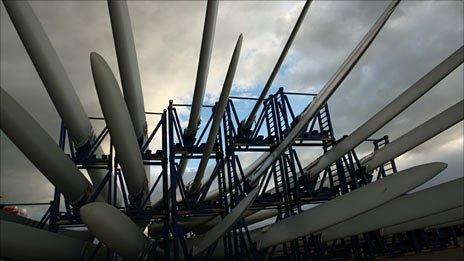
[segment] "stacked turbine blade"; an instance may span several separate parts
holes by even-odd
[[[305,236],[358,215],[372,209],[401,195],[409,191],[431,179],[445,169],[447,165],[443,163],[429,163],[404,170],[367,185],[336,198],[328,202],[280,221],[262,229],[260,234],[256,239],[258,249],[262,249],[300,237]]]
[[[445,211],[420,218],[392,226],[380,229],[380,234],[383,236],[410,231],[417,229],[425,228],[430,227],[443,227],[462,224],[464,223],[464,206],[460,205],[462,206],[456,208]]]
[[[299,122],[295,125],[287,136],[256,171],[249,179],[251,183],[255,183],[287,148],[291,146],[296,138],[303,130],[307,124],[327,101],[340,85],[362,56],[373,41],[400,1],[393,0],[388,6],[376,22],[336,72],[330,79],[308,107],[303,111],[299,117]]]
[[[191,194],[197,193],[200,189],[202,184],[202,180],[207,166],[208,161],[212,151],[213,151],[219,129],[225,111],[228,103],[228,99],[232,85],[239,59],[243,36],[241,34],[237,41],[223,85],[219,100],[216,104],[210,129],[206,144],[203,151],[203,155],[200,162],[196,175],[190,189]]]
[[[126,1],[108,0],[108,5],[116,53],[123,92],[125,101],[139,145],[142,146],[147,140],[147,126],[142,88],[136,52],[129,13]],[[150,181],[151,171],[150,166],[144,166],[148,184]]]
[[[464,61],[464,49],[461,47],[446,59],[409,88],[370,119],[348,136],[335,145],[332,149],[307,166],[304,171],[312,178],[328,167],[334,162],[368,138],[427,92],[450,73]]]
[[[259,97],[251,111],[249,116],[242,123],[241,127],[245,130],[251,128],[251,126],[261,105],[263,102],[282,64],[295,38],[302,23],[311,4],[312,0],[307,0],[288,39],[285,45],[283,50],[280,55],[277,62],[274,67]]]
[[[371,172],[383,164],[397,157],[423,143],[434,137],[464,119],[464,102],[461,101],[442,112],[398,138],[385,145],[385,146],[359,160],[360,165],[365,167],[366,172]],[[293,188],[294,184],[294,180],[290,178],[291,188]],[[275,192],[275,189],[271,189],[267,192],[271,193]],[[350,181],[350,177],[347,177],[347,181]]]
[[[92,243],[75,239],[69,237],[44,230],[8,221],[0,220],[0,226],[1,230],[0,237],[0,249],[1,257],[16,260],[35,260],[39,259],[48,260],[79,260],[82,258],[85,260],[89,259],[97,246]],[[93,260],[104,260],[106,250],[100,249]]]
[[[133,128],[126,128],[131,125],[131,119],[117,82],[111,70],[108,65],[100,55],[93,53],[90,55],[92,72],[96,88],[102,111],[112,139],[113,144],[115,148],[117,158],[121,166],[128,190],[131,202],[139,202],[148,192],[148,183],[140,150],[139,149],[135,132]]]
[[[12,259],[34,259],[38,257],[54,260],[101,259],[108,258],[107,247],[124,259],[142,260],[152,256],[148,254],[153,245],[141,230],[149,223],[131,220],[132,208],[121,210],[103,202],[89,202],[94,189],[105,178],[106,170],[88,169],[93,185],[89,182],[72,161],[25,109],[0,87],[0,127],[11,140],[74,207],[88,231],[75,231],[49,225],[44,226],[51,231],[35,228],[37,222],[26,218],[6,215],[0,211],[0,257]],[[322,243],[379,229],[382,236],[421,228],[446,226],[464,223],[464,178],[410,194],[406,193],[428,181],[447,168],[447,163],[435,162],[413,167],[388,176],[351,191],[327,202],[251,232],[248,239],[258,251],[309,235],[318,235]],[[140,76],[128,7],[125,1],[108,0],[108,5],[123,94],[111,69],[104,59],[97,53],[90,54],[91,67],[100,105],[116,152],[115,163],[121,167],[130,202],[142,212],[144,206],[140,202],[148,202],[149,167],[144,166],[141,147],[147,140],[147,125]],[[185,253],[172,253],[183,258],[186,253],[197,258],[209,248],[214,258],[225,258],[217,252],[224,251],[223,241],[218,243],[215,251],[211,247],[241,219],[248,225],[279,215],[279,210],[259,207],[248,209],[261,191],[260,180],[293,144],[360,60],[398,5],[401,0],[393,0],[315,98],[296,119],[296,123],[286,134],[284,139],[268,153],[261,155],[236,182],[246,182],[244,197],[227,215],[198,216],[194,215],[178,217],[165,208],[169,217],[163,220],[164,224],[153,222],[148,232],[154,237],[165,228],[165,235],[172,233],[174,240],[180,231],[196,235],[182,242]],[[95,148],[95,135],[90,122],[58,57],[35,14],[27,1],[4,1],[6,9],[79,154],[95,151],[97,155],[103,153],[101,147]],[[464,62],[464,47],[461,47],[348,136],[334,144],[332,148],[306,167],[300,175],[307,175],[313,179],[372,135],[431,89]],[[451,127],[464,118],[464,101],[460,101],[397,139],[360,160],[359,165],[368,173]],[[195,201],[200,193],[207,200],[215,201],[220,197],[218,190],[207,193],[202,186],[202,180],[215,145],[227,105],[239,59],[243,37],[241,33],[234,49],[219,99],[213,111],[211,126],[195,178],[189,188],[188,203]],[[189,121],[183,137],[185,147],[190,147],[194,142],[200,122],[213,44],[219,1],[208,0],[196,80]],[[249,133],[256,115],[270,89],[308,11],[312,0],[307,0],[285,45],[258,99],[247,117],[239,125],[239,135]],[[187,154],[182,155],[178,171],[182,176],[188,163]],[[176,205],[176,186],[171,182],[172,200],[172,208]],[[172,238],[163,236],[160,242],[168,247]],[[102,243],[97,246],[92,243],[89,232]],[[288,184],[292,190],[299,182],[291,178]],[[105,184],[102,194],[107,199],[108,188]],[[174,168],[168,172],[164,175],[176,175]],[[169,184],[165,181],[162,189],[168,189]],[[225,198],[233,196],[223,192]],[[104,201],[98,195],[96,201]]]
[[[0,88],[0,113],[1,111],[0,125],[1,129],[50,182],[59,189],[62,194],[73,204],[77,206],[86,202],[93,190],[92,186],[71,160],[45,131],[22,106],[15,101],[10,95]]]
[[[226,216],[221,222],[212,228],[203,236],[198,244],[193,247],[193,255],[196,256],[205,250],[214,243],[236,223],[236,221],[254,200],[258,194],[259,190],[259,187],[256,187]]]
[[[216,24],[219,1],[215,0],[208,0],[207,4],[205,20],[201,45],[200,55],[197,72],[194,92],[188,125],[183,136],[187,139],[183,141],[194,140],[200,121],[201,113],[208,75],[214,38],[215,28]],[[185,172],[188,162],[188,158],[182,158],[179,164],[179,172],[181,175]]]
[[[119,254],[125,259],[134,260],[143,256],[148,243],[148,239],[142,232],[138,226],[128,217],[119,210],[109,204],[98,202],[97,202],[84,205],[80,210],[80,214],[83,221],[89,229],[97,238]]]
[[[420,218],[452,209],[464,205],[464,199],[463,189],[464,185],[464,177],[456,180],[439,185],[410,194],[402,196],[379,207],[371,210],[365,213],[323,230],[320,232],[322,242],[325,242],[354,235],[360,234],[382,228],[391,226]]]
[[[27,1],[3,1],[3,2],[16,30],[48,93],[54,105],[66,127],[74,143],[77,150],[81,150],[87,153],[94,142],[94,132],[90,122],[61,62],[57,54],[35,14]],[[87,171],[95,187],[101,183],[107,172],[100,169],[88,169]],[[106,200],[108,190],[106,186],[101,192]],[[99,146],[95,153],[101,155],[102,151]]]
[[[246,178],[251,175],[256,168],[269,156],[269,152],[265,152],[262,154],[253,162],[243,170],[243,177]],[[216,201],[219,197],[220,193],[219,189],[217,189],[210,192],[206,195],[205,200]],[[239,175],[238,178],[239,182],[242,182],[242,175]]]
[[[365,167],[367,172],[370,172],[377,168],[384,163],[389,161],[397,157],[419,145],[430,139],[464,119],[464,101],[461,101],[442,112],[405,134],[376,151],[360,160],[360,165]],[[262,210],[246,219],[248,224],[252,224],[266,219],[276,215],[279,213],[275,210]],[[294,184],[294,180],[290,178],[291,188],[293,188]],[[267,191],[269,193],[275,193],[275,189],[273,188]]]
[[[111,22],[116,53],[117,57],[122,88],[124,95],[124,99],[126,103],[131,119],[137,139],[141,140],[146,137],[147,133],[146,128],[147,126],[145,114],[143,95],[134,41],[129,13],[128,10],[126,1],[117,1],[109,0],[108,5]]]
[[[41,226],[40,222],[26,217],[21,216],[1,210],[0,211],[0,220],[17,223],[23,225],[31,227],[39,227]],[[92,242],[94,240],[94,236],[89,233],[88,230],[74,230],[63,228],[58,228],[57,233],[61,235],[84,241],[88,241]],[[50,226],[46,224],[42,226],[44,230],[50,230]]]
[[[435,136],[459,122],[463,120],[464,116],[464,101],[461,101],[442,112],[405,134],[386,145],[360,161],[361,165],[365,166],[367,172],[372,171],[384,163],[401,155]]]
[[[93,134],[91,125],[70,81],[64,68],[60,61],[58,56],[35,14],[27,1],[3,1],[7,11],[30,57],[56,108],[66,125],[77,147],[83,146],[91,139]]]
[[[294,141],[303,130],[307,124],[316,114],[340,85],[345,78],[359,60],[364,52],[365,52],[395,9],[400,1],[393,0],[388,6],[373,26],[363,38],[339,69],[319,93],[309,106],[302,113],[299,118],[299,122],[292,129],[287,136],[272,152],[247,180],[252,185],[256,185],[260,179],[281,155],[286,150],[292,145]],[[234,224],[240,219],[248,207],[255,200],[257,193],[250,192],[240,203],[241,208],[235,207],[232,212],[225,217],[223,221],[216,225],[211,231],[222,231],[223,233],[210,234],[210,238],[204,240],[201,244],[204,249],[209,246],[205,242],[212,244],[226,232],[228,227]],[[252,191],[259,190],[259,186]]]

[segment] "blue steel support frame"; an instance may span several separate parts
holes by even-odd
[[[237,205],[249,189],[243,181],[245,179],[239,153],[272,151],[285,137],[298,120],[289,98],[294,95],[315,97],[314,94],[295,93],[285,92],[283,87],[267,98],[252,130],[242,134],[235,103],[240,100],[254,100],[254,98],[230,97],[211,159],[215,159],[215,169],[198,195],[188,195],[183,176],[179,176],[177,160],[187,151],[187,158],[200,159],[203,138],[212,121],[212,116],[206,121],[194,142],[185,140],[176,107],[190,105],[170,103],[162,113],[147,113],[161,116],[147,140],[139,145],[145,165],[161,166],[161,172],[150,189],[148,196],[136,204],[128,201],[123,177],[110,139],[109,154],[98,158],[94,156],[95,151],[109,135],[107,126],[97,135],[94,143],[82,150],[75,149],[64,125],[60,125],[59,147],[64,151],[69,150],[70,157],[80,169],[100,168],[108,171],[102,183],[97,185],[89,201],[93,201],[108,183],[108,203],[115,205],[119,196],[117,186],[121,187],[124,204],[121,208],[132,220],[161,222],[163,228],[160,234],[154,235],[149,254],[154,259],[156,246],[163,249],[165,260],[192,259],[191,252],[187,245],[187,240],[193,233],[180,222],[184,217],[197,216],[225,216]],[[312,181],[303,174],[300,178],[297,173],[304,173],[296,147],[321,147],[325,153],[339,141],[335,138],[328,106],[325,105],[294,143],[279,159],[260,183],[261,191],[250,209],[274,208],[278,210],[277,221],[302,212],[303,205],[316,201],[326,201],[372,182],[374,176],[364,171],[354,150],[350,151]],[[393,236],[393,242],[389,243],[375,231],[351,237],[349,243],[342,238],[339,246],[336,240],[329,245],[321,243],[317,237],[312,236],[304,237],[282,244],[278,253],[275,246],[265,253],[256,251],[248,226],[243,218],[222,237],[225,257],[229,260],[242,259],[259,260],[267,256],[279,256],[286,255],[296,260],[312,258],[337,258],[343,252],[342,256],[358,259],[372,259],[379,256],[400,253],[413,249],[419,252],[423,248],[429,248],[430,239],[422,239],[427,236],[438,242],[438,246],[456,245],[454,230],[444,239],[422,230]],[[55,232],[63,226],[84,226],[74,208],[65,199],[63,212],[60,205],[61,197],[59,190],[55,188],[53,200],[48,203],[31,203],[35,205],[49,205],[47,210],[37,226]],[[144,207],[149,198],[159,185],[162,189],[163,198],[160,205]],[[398,170],[393,160],[378,168],[376,180]],[[206,195],[216,181],[219,192],[218,200],[206,201]],[[149,145],[160,132],[162,148],[154,153],[149,149]],[[376,150],[388,143],[388,135],[378,139],[370,139]],[[203,253],[202,257],[208,259],[214,251],[215,244]],[[270,194],[266,190],[273,182],[276,193]],[[109,253],[113,260],[118,259],[115,253]],[[214,110],[214,105],[203,106]],[[91,117],[92,121],[104,118]]]

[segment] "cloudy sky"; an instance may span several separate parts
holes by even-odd
[[[350,133],[463,44],[463,1],[402,1],[369,49],[329,102],[337,138]],[[152,1],[130,1],[129,6],[142,81],[146,110],[161,112],[171,98],[180,103],[191,102],[198,58],[206,3],[201,1],[176,2]],[[242,32],[244,37],[241,56],[233,87],[232,94],[242,96],[258,96],[276,61],[304,3],[295,1],[231,1],[220,3],[205,103],[211,104],[217,99],[237,37]],[[380,15],[389,2],[378,1],[314,1],[279,74],[274,82],[271,92],[282,86],[291,91],[318,92]],[[105,1],[31,1],[32,7],[42,24],[61,60],[88,115],[100,117],[101,113],[91,73],[89,55],[93,51],[100,53],[109,63],[117,76],[118,70],[107,6]],[[1,7],[1,86],[26,108],[51,136],[57,140],[60,120],[2,4]],[[3,202],[48,202],[52,195],[50,184],[10,141],[2,131],[1,136],[1,194]],[[459,101],[463,99],[463,65],[372,137],[380,137],[387,134],[394,139]],[[449,164],[448,169],[431,183],[435,183],[463,176],[463,126],[461,122],[433,139],[400,157],[397,162],[400,169],[433,161],[442,161]],[[299,151],[302,161],[308,163],[321,152]],[[238,107],[243,118],[253,104],[245,102]],[[361,155],[369,153],[372,145],[364,144],[356,150]],[[304,107],[309,100],[299,99],[293,103],[298,109]],[[156,123],[157,117],[149,117],[149,130]],[[182,121],[187,121],[188,111],[182,111]],[[36,217],[38,212],[30,209],[31,216]],[[247,156],[243,160],[250,163],[252,156]],[[103,126],[95,124],[97,130]]]

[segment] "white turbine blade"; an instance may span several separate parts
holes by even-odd
[[[384,163],[397,157],[423,143],[439,134],[445,130],[451,127],[463,119],[464,115],[463,110],[463,100],[437,115],[405,134],[376,151],[366,156],[359,160],[361,166],[365,166],[367,172],[372,171]],[[348,183],[352,179],[347,176]],[[291,178],[291,187],[293,187],[293,181]],[[319,183],[315,186],[319,186],[320,182]]]
[[[219,1],[214,0],[210,0],[207,2],[207,6],[203,33],[199,61],[197,73],[194,93],[190,115],[189,123],[185,133],[188,136],[196,134],[200,118],[201,111],[208,75],[214,38],[215,28],[216,24]]]
[[[410,194],[404,195],[370,211],[325,229],[320,232],[322,242],[332,241],[333,240],[372,231],[382,228],[391,226],[451,209],[458,207],[464,204],[464,177],[456,180],[439,185]]]
[[[346,60],[307,108],[303,112],[300,116],[300,120],[283,141],[274,150],[254,172],[247,180],[253,185],[256,184],[260,177],[266,173],[267,171],[286,149],[292,145],[294,141],[303,130],[307,124],[327,101],[333,93],[338,87],[367,49],[392,13],[400,1],[394,0],[390,4],[366,35],[363,38]],[[226,232],[228,228],[234,224],[244,213],[248,207],[254,200],[256,196],[251,193],[240,202],[240,208],[236,207],[230,214],[225,217],[223,221],[216,225],[212,230],[222,232],[222,234],[211,235],[211,239],[205,242],[213,243]],[[207,248],[208,246],[203,245],[203,248]],[[254,189],[255,192],[259,187]]]
[[[279,57],[277,62],[274,67],[259,97],[246,120],[242,122],[242,129],[249,129],[253,122],[259,109],[263,102],[282,64],[294,40],[310,6],[313,0],[307,0],[301,12],[283,49]]]
[[[260,210],[255,213],[252,214],[247,217],[245,217],[245,220],[246,224],[250,225],[267,219],[274,217],[279,214],[278,209],[274,208],[270,208],[272,209],[266,209]]]
[[[0,251],[1,257],[16,260],[35,260],[39,259],[54,260],[79,260],[83,254],[84,259],[90,258],[90,255],[85,253],[92,253],[96,246],[89,242],[79,240],[44,230],[4,220],[0,220]],[[96,257],[96,260],[104,260],[101,252],[107,252],[102,248]]]
[[[31,7],[27,1],[3,1],[7,11],[26,49],[44,85],[58,112],[65,123],[77,147],[85,145],[89,141],[93,134],[91,125],[63,66],[59,58],[39,21],[35,15]]]
[[[379,166],[379,164],[383,163],[396,157],[426,141],[452,126],[463,119],[462,101],[452,107],[419,126],[406,134],[377,151],[371,155],[360,160],[361,164],[367,166],[367,170],[370,171]],[[455,59],[460,55],[454,55]],[[267,192],[272,192],[275,190],[272,189]],[[291,180],[291,181],[293,185],[293,180]]]
[[[445,130],[451,127],[463,119],[464,115],[463,101],[461,101],[415,128],[376,151],[366,156],[359,160],[360,164],[366,168],[366,172],[370,172],[374,170],[384,163],[397,157],[423,143],[439,134]],[[347,176],[348,183],[352,179]],[[291,183],[291,187],[293,187],[293,183]]]
[[[1,210],[0,211],[0,220],[17,223],[23,225],[31,227],[39,227],[40,222],[29,218],[14,214]],[[90,234],[87,230],[73,230],[62,228],[58,228],[57,233],[61,235],[69,237],[80,240],[93,242],[94,236]],[[43,227],[44,230],[48,230],[49,226],[46,224],[44,224]]]
[[[425,217],[413,220],[393,226],[381,229],[380,232],[382,236],[384,236],[398,233],[405,232],[417,229],[426,228],[426,227],[444,225],[449,223],[460,224],[464,223],[464,206],[461,205],[460,207]]]
[[[118,159],[122,168],[125,179],[128,189],[131,201],[139,201],[148,191],[148,183],[144,167],[135,132],[133,128],[126,128],[131,125],[131,121],[129,113],[121,93],[117,82],[111,70],[108,65],[100,55],[96,53],[91,53],[90,57],[93,76],[98,96],[103,114],[110,133],[112,142],[114,145]]]
[[[80,215],[83,221],[91,232],[101,241],[120,255],[125,259],[131,260],[135,260],[143,255],[148,243],[148,239],[134,222],[130,218],[114,207],[105,203],[97,202],[93,203],[87,204],[80,208]]]
[[[246,178],[251,175],[256,168],[269,156],[269,152],[264,152],[253,162],[243,170],[243,177]],[[207,194],[205,198],[205,201],[209,200],[213,201],[216,201],[219,197],[219,189],[215,189]],[[240,175],[239,174],[238,178],[241,183],[242,180],[242,176]]]
[[[425,230],[429,231],[432,230],[444,228],[454,226],[460,225],[464,223],[464,219],[459,219],[457,220],[444,223],[431,225],[425,228]]]
[[[257,236],[257,248],[262,249],[304,236],[305,236],[341,222],[370,210],[400,196],[405,193],[424,183],[441,172],[448,165],[444,163],[429,163],[404,170],[367,185],[303,212],[270,225],[262,229],[259,236]]]
[[[55,142],[24,108],[19,104],[6,92],[0,88],[0,111],[1,115],[0,120],[0,126],[3,131],[10,139],[38,169],[52,184],[58,188],[72,204],[78,205],[86,202],[93,190],[92,186],[71,160],[58,146]]]
[[[146,119],[144,105],[143,95],[138,64],[131,24],[129,13],[126,1],[108,0],[108,5],[115,47],[121,79],[121,83],[124,95],[124,98],[128,108],[137,138],[140,139],[147,135],[146,128]]]
[[[259,190],[259,187],[255,187],[246,197],[220,222],[205,234],[197,245],[193,246],[193,256],[196,256],[205,250],[211,245],[216,242],[219,238],[231,228],[241,216],[243,213],[254,200],[258,194]]]
[[[124,97],[132,122],[138,142],[141,144],[147,140],[147,126],[142,88],[135,46],[130,17],[126,1],[116,0],[108,0],[108,5],[113,35],[119,70]],[[150,166],[145,166],[145,171],[147,178],[147,182],[149,183],[151,172]]]
[[[399,156],[417,146],[428,140],[454,125],[464,119],[464,102],[461,101],[456,104],[405,134],[369,155],[361,161],[361,165],[366,166],[366,171],[369,172],[375,169],[384,163]]]
[[[394,100],[386,106],[347,137],[342,140],[338,143],[329,151],[324,154],[309,165],[303,170],[312,178],[331,165],[331,164],[354,148],[373,134],[432,88],[463,62],[464,58],[464,49],[461,47],[432,70],[415,83]]]
[[[212,218],[210,217],[206,220],[201,221],[201,220],[191,222],[187,227],[185,228],[190,230],[196,234],[202,234],[206,233],[212,228],[218,224],[222,219],[220,215],[217,215]],[[257,215],[261,217],[265,215],[269,215],[270,213],[265,210],[259,210],[261,211],[253,210],[247,210],[243,215],[246,221],[248,217],[248,216]],[[251,223],[247,223],[248,225]]]
[[[199,60],[194,91],[192,103],[188,125],[185,131],[185,137],[193,137],[195,136],[200,122],[201,112],[205,92],[209,69],[214,38],[218,10],[219,0],[208,0],[207,5],[202,40]],[[185,171],[186,167],[188,163],[188,159],[182,158],[179,164],[179,173],[182,175]]]
[[[202,181],[211,153],[213,150],[214,146],[222,119],[228,103],[228,99],[233,82],[235,74],[239,59],[243,36],[240,34],[235,47],[223,85],[219,100],[216,105],[209,133],[206,144],[203,151],[203,155],[200,162],[197,172],[194,179],[189,192],[192,194],[197,193],[200,189],[202,185]]]
[[[270,155],[266,160],[256,171],[250,178],[250,183],[255,183],[278,158],[288,147],[292,145],[294,141],[304,128],[306,125],[316,114],[340,85],[367,49],[392,13],[400,1],[394,0],[388,6],[373,26],[356,47],[337,71],[332,77],[307,108],[303,111],[297,124],[282,142]]]
[[[77,149],[78,148],[92,146],[94,139],[94,132],[90,122],[62,64],[58,56],[44,30],[40,22],[37,18],[28,2],[29,1],[3,1],[3,2],[16,30],[46,89],[54,105],[65,125]],[[96,169],[87,169],[88,173],[94,185],[97,186],[102,182],[106,174],[106,170]],[[100,192],[106,201],[107,198],[107,186]],[[103,154],[101,148],[98,148],[96,152],[99,155]]]

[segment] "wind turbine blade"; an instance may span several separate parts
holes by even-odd
[[[108,0],[108,5],[113,35],[119,70],[124,97],[132,122],[139,145],[147,140],[147,126],[142,88],[135,46],[130,17],[126,1],[116,0]],[[147,178],[148,183],[150,179],[150,166],[145,166],[145,171]]]
[[[89,141],[93,134],[91,125],[62,64],[50,41],[28,2],[26,1],[3,1],[7,11],[21,39],[51,99],[69,131],[77,147],[83,146]]]
[[[28,1],[3,1],[7,11],[20,38],[44,85],[54,105],[65,125],[77,149],[78,148],[90,148],[94,141],[94,132],[90,122],[62,64],[43,28],[33,11]],[[101,183],[106,174],[106,170],[94,169],[87,169],[93,184],[96,186]],[[101,193],[106,200],[107,198],[107,190],[106,186]],[[97,148],[97,154],[102,154],[101,148]]]
[[[39,257],[43,259],[52,260],[79,260],[83,253],[92,253],[96,246],[92,243],[75,239],[62,235],[9,221],[0,220],[0,253],[3,258],[18,260],[35,260]],[[96,260],[103,260],[101,253],[106,251],[100,250]],[[90,258],[90,254],[86,257]]]
[[[432,215],[425,217],[413,220],[403,223],[389,227],[381,229],[379,233],[383,236],[409,231],[417,229],[426,228],[432,226],[437,226],[447,224],[449,223],[460,224],[464,223],[464,206],[461,205],[460,207]]]
[[[371,167],[371,162],[385,162],[402,154],[403,153],[420,144],[462,120],[463,114],[463,102],[461,101],[416,128],[377,151],[373,157],[367,157],[360,160],[362,165],[367,165],[368,171],[379,166]],[[256,212],[245,218],[245,222],[248,224],[252,224],[272,217],[278,214],[276,209],[265,209]],[[341,225],[350,222],[346,221],[322,231],[324,241],[329,241],[333,239],[331,235],[335,230],[340,233],[340,228],[345,227],[352,228],[352,225]],[[208,226],[205,224],[201,231],[207,231],[217,223],[215,219],[207,222]],[[439,191],[455,191],[447,184],[448,189],[442,189]],[[403,144],[400,151],[396,150],[397,146],[394,144]],[[212,196],[208,194],[206,199],[210,200],[214,200],[214,198],[207,199]],[[203,222],[195,222],[196,227]],[[257,167],[253,162],[252,170]],[[401,211],[392,211],[392,213],[398,213]],[[364,222],[357,222],[360,224],[368,224]],[[246,170],[243,172],[247,173],[250,172]],[[368,220],[378,220],[377,218],[373,219]],[[198,230],[199,226],[194,228]],[[412,137],[412,141],[408,137]],[[373,228],[368,231],[374,230]],[[368,230],[363,231],[367,232]]]
[[[459,122],[464,118],[464,107],[463,100],[437,115],[405,134],[376,151],[366,156],[359,160],[360,164],[366,168],[366,172],[370,172],[374,170],[384,163],[397,157],[423,143],[434,137]],[[293,178],[290,176],[290,188],[293,188],[294,184]],[[274,193],[275,191],[273,188],[267,191],[269,193]],[[350,182],[350,177],[347,177],[347,181]],[[299,177],[302,173],[297,173]],[[320,183],[318,182],[317,188]]]
[[[219,1],[215,0],[208,0],[207,5],[202,40],[199,60],[194,91],[192,103],[188,125],[185,131],[184,136],[193,138],[196,134],[200,120],[202,106],[205,92],[209,69],[213,44]],[[186,158],[181,158],[179,165],[179,173],[182,175],[185,171],[188,161]]]
[[[459,219],[457,220],[448,222],[439,224],[430,225],[425,228],[425,230],[429,231],[432,230],[444,228],[454,226],[456,226],[464,223],[464,219]]]
[[[179,224],[185,233],[191,231],[198,235],[206,233],[218,223],[222,220],[221,215],[216,215],[212,217],[210,216],[184,217],[177,221]],[[262,220],[269,218],[278,214],[279,213],[272,214],[275,210],[273,208],[271,212],[270,209],[266,209],[262,210],[247,210],[244,215],[248,225],[252,224],[250,222],[254,223],[259,221],[254,221],[258,218],[262,218]],[[163,224],[154,222],[150,225],[149,230],[150,234],[155,234],[161,232],[163,228]],[[250,219],[247,217],[250,216]]]
[[[130,218],[114,207],[105,203],[99,202],[85,204],[80,210],[80,215],[83,221],[91,232],[101,241],[120,255],[125,259],[132,260],[136,260],[142,256],[148,244],[148,238],[144,235],[140,229]]]
[[[58,146],[55,142],[24,108],[18,103],[6,92],[0,87],[0,111],[1,115],[0,122],[0,126],[3,131],[10,139],[38,169],[52,184],[58,188],[72,204],[77,205],[85,203],[93,190],[92,186],[71,160]]]
[[[253,162],[243,170],[243,177],[246,178],[251,175],[256,168],[269,156],[269,152],[264,152]],[[214,201],[218,199],[219,197],[219,189],[215,189],[207,194],[205,198],[205,201],[209,200]],[[241,183],[242,180],[242,175],[239,175],[238,178]]]
[[[347,153],[373,134],[427,92],[450,73],[463,62],[464,56],[464,49],[461,47],[432,70],[415,83],[399,96],[348,136],[335,145],[332,149],[324,154],[306,167],[304,171],[312,178],[328,167],[338,159]]]
[[[243,36],[240,34],[235,47],[223,85],[219,100],[216,104],[210,130],[200,163],[196,174],[193,182],[190,188],[190,193],[192,194],[197,193],[200,189],[202,185],[202,181],[211,153],[213,150],[221,122],[228,103],[228,99],[233,82],[235,74],[239,59]]]
[[[263,209],[258,211],[247,217],[245,217],[245,220],[246,224],[250,225],[256,223],[273,217],[279,214],[278,209],[272,208],[270,209]]]
[[[285,150],[292,145],[294,141],[303,130],[307,124],[327,101],[333,93],[339,86],[369,46],[392,13],[400,1],[394,0],[390,4],[373,26],[356,47],[341,66],[307,108],[300,114],[299,121],[286,137],[274,150],[254,172],[247,180],[251,185],[255,185],[261,176],[265,174],[272,165]],[[256,196],[251,193],[240,202],[240,208],[237,207],[210,231],[219,231],[224,232],[221,234],[211,235],[211,239],[205,242],[213,243],[226,232],[228,228],[234,224],[244,213],[248,207],[254,200]],[[259,190],[259,186],[253,190]],[[209,246],[202,245],[205,248]]]
[[[399,156],[415,147],[432,138],[450,127],[463,120],[464,116],[464,102],[461,101],[420,125],[409,132],[405,134],[378,150],[369,155],[361,161],[361,165],[365,166],[367,173],[377,168],[384,163]]]
[[[257,236],[257,249],[263,249],[303,236],[310,234],[341,222],[370,210],[400,196],[405,193],[424,183],[438,174],[448,166],[444,163],[429,163],[404,170],[367,185],[336,198],[330,201],[270,225],[261,230],[261,235]]]
[[[108,0],[108,5],[115,47],[124,97],[134,128],[136,136],[139,140],[143,138],[147,134],[146,129],[147,126],[144,105],[143,95],[138,64],[136,52],[129,13],[126,1]]]
[[[406,222],[458,207],[464,205],[464,194],[463,190],[464,184],[464,178],[460,178],[452,181],[413,193],[402,196],[365,213],[325,229],[320,232],[322,242],[326,242],[383,228]]]
[[[131,125],[131,121],[129,113],[120,91],[118,84],[109,66],[99,54],[93,52],[90,56],[92,72],[98,96],[103,114],[110,133],[112,142],[114,145],[118,159],[121,165],[130,196],[130,200],[134,202],[139,201],[148,191],[148,183],[140,150],[137,142],[137,138],[133,128],[126,128]]]
[[[352,52],[315,98],[305,110],[300,114],[299,121],[277,148],[274,150],[266,160],[249,179],[251,183],[255,183],[278,158],[294,141],[301,132],[302,132],[306,125],[316,114],[340,85],[365,52],[388,19],[400,1],[394,0],[390,4]]]
[[[17,223],[23,225],[31,227],[39,227],[41,222],[21,216],[9,213],[0,209],[0,220]],[[94,237],[86,230],[79,231],[62,228],[58,228],[57,233],[61,235],[69,237],[80,240],[93,242]],[[49,230],[49,226],[46,224],[44,224],[43,227],[44,230]]]
[[[259,187],[256,187],[226,216],[215,226],[204,235],[201,240],[197,245],[193,246],[193,256],[196,256],[205,250],[211,245],[215,243],[219,238],[231,228],[242,215],[248,207],[254,200],[258,194],[259,190]]]
[[[444,131],[462,120],[464,116],[463,109],[464,111],[463,100],[437,115],[405,134],[376,151],[366,156],[359,160],[361,166],[364,166],[366,172],[370,172],[374,170],[384,163],[397,157],[423,143]],[[347,176],[348,183],[352,179]],[[293,187],[293,178],[291,180],[291,187]],[[319,186],[320,182],[315,186]]]
[[[219,1],[214,0],[208,0],[207,5],[203,34],[199,60],[194,93],[188,126],[184,134],[188,136],[196,134],[199,122],[208,75],[209,68],[214,38],[215,28],[216,24]]]
[[[259,97],[246,120],[242,122],[242,129],[250,129],[253,122],[259,109],[263,102],[282,64],[294,40],[310,6],[313,0],[307,0],[297,20],[287,41],[268,79]]]
[[[463,201],[462,192],[456,189],[462,187],[463,183],[462,179],[454,181],[452,181],[440,188],[440,193],[446,190],[450,191],[451,193],[443,198],[445,202],[443,206],[434,205],[434,209],[445,209],[448,207],[461,204],[463,204],[458,202]],[[265,209],[257,212],[245,218],[245,222],[249,225],[272,217],[278,214],[276,209]],[[351,225],[350,221],[366,214],[362,214],[353,218],[333,226],[326,229],[322,230],[322,240],[328,241],[324,239],[328,236],[326,232],[328,230],[330,230],[334,227],[342,227],[341,224]],[[219,241],[214,252],[213,257],[219,258],[224,256],[222,243],[223,242]],[[250,232],[251,240],[255,243],[263,233],[261,229],[257,229]],[[437,188],[430,188],[428,192],[421,195],[421,198],[428,197],[433,197],[432,193],[437,194],[436,192]],[[409,197],[413,195],[416,197],[416,193],[407,196],[403,196],[390,202],[385,204],[397,201],[404,197]],[[373,221],[380,220],[378,218],[369,220],[366,224],[373,225],[369,223],[377,223]],[[377,209],[382,208],[387,205],[383,205],[373,210],[372,210],[365,213],[370,213],[377,210]],[[190,243],[194,245],[194,244],[198,242],[197,240],[191,240]],[[392,219],[396,217],[385,217],[384,219]],[[392,211],[389,215],[391,215],[396,212]],[[413,210],[413,215],[417,214]],[[361,221],[355,224],[361,224]],[[422,210],[422,214],[426,211]],[[452,192],[456,192],[459,194],[457,194]],[[415,210],[417,207],[412,209]]]

